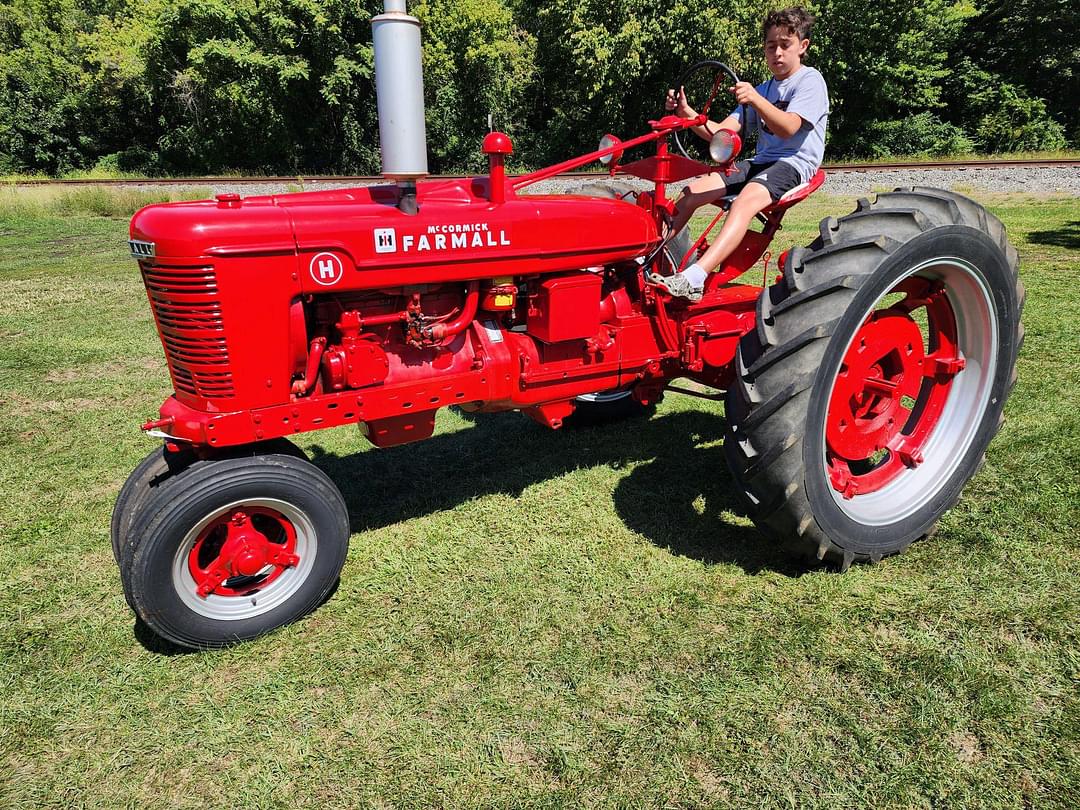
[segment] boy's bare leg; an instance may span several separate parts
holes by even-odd
[[[718,236],[702,257],[685,269],[671,275],[664,276],[654,273],[648,275],[648,280],[664,288],[674,297],[686,298],[692,302],[700,300],[709,274],[728,258],[742,240],[753,217],[771,204],[772,198],[767,188],[763,184],[751,182],[746,185],[733,202]],[[684,212],[683,199],[693,201],[699,196],[692,192],[680,200],[679,213]],[[677,219],[673,221],[673,228],[679,223]],[[721,189],[712,194],[723,193]],[[686,206],[691,213],[693,208]]]
[[[671,227],[673,233],[677,233],[683,229],[696,210],[703,205],[713,202],[723,196],[727,190],[724,178],[721,174],[716,173],[700,177],[688,185],[682,196],[676,203],[675,212]]]
[[[724,221],[719,235],[697,262],[705,271],[712,272],[730,256],[742,239],[755,215],[769,206],[773,201],[766,186],[756,182],[749,182],[735,199]]]

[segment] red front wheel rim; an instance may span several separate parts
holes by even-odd
[[[901,277],[869,308],[845,348],[828,396],[824,427],[824,471],[836,504],[861,523],[884,524],[918,510],[939,491],[967,452],[988,404],[997,362],[997,315],[989,287],[976,267],[955,258],[927,261]]]
[[[177,548],[172,565],[172,584],[180,599],[190,610],[208,619],[227,621],[246,619],[263,614],[285,603],[298,592],[311,573],[317,553],[318,542],[313,522],[304,510],[295,504],[275,499],[263,498],[231,502],[213,510],[196,521]]]
[[[256,506],[239,506],[215,519],[199,534],[188,556],[189,571],[196,583],[196,593],[204,598],[212,593],[222,596],[242,597],[268,586],[288,568],[300,563],[296,550],[296,530],[290,521],[277,510]]]

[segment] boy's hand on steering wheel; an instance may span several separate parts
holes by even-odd
[[[674,111],[678,117],[685,118],[691,118],[696,117],[697,113],[688,105],[685,93],[685,88],[680,86],[677,98],[674,89],[669,89],[665,101],[665,109],[669,112]]]
[[[736,101],[740,104],[748,104],[755,107],[755,102],[763,99],[753,86],[749,82],[740,81],[728,89],[735,95]]]

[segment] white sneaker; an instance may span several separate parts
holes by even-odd
[[[695,287],[683,273],[676,273],[665,277],[655,273],[650,273],[646,275],[648,281],[665,289],[672,297],[686,299],[693,303],[701,300],[704,292],[703,286]]]

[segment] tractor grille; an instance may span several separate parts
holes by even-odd
[[[213,399],[234,397],[235,392],[227,348],[216,276],[212,267],[166,267],[145,265],[142,269],[144,281],[158,324],[167,359],[177,391],[194,396]]]

